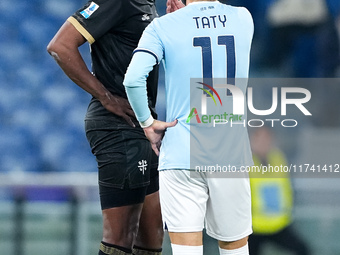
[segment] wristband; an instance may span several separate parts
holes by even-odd
[[[141,127],[144,128],[146,128],[152,125],[154,121],[154,119],[151,114],[150,117],[146,120],[142,122],[139,122]]]

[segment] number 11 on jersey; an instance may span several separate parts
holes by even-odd
[[[193,40],[193,47],[201,47],[202,53],[202,61],[203,79],[203,83],[207,84],[213,87],[213,77],[212,48],[211,37],[194,37]],[[226,71],[227,83],[230,85],[235,85],[236,66],[235,47],[235,43],[234,36],[230,35],[217,36],[217,41],[218,45],[225,46],[226,50],[226,65],[227,69]],[[231,92],[227,89],[227,95],[230,96]],[[212,93],[214,93],[208,88],[206,88]],[[206,92],[203,93],[208,96]]]

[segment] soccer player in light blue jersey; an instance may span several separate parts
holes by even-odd
[[[211,178],[211,172],[226,170],[225,177],[233,170],[240,172],[243,167],[253,165],[246,123],[246,114],[244,110],[244,95],[246,90],[249,67],[249,59],[253,30],[253,22],[250,13],[245,8],[228,6],[215,1],[187,0],[187,6],[153,21],[145,30],[126,73],[124,83],[130,103],[142,127],[154,150],[159,156],[160,184],[160,194],[163,219],[169,231],[173,254],[203,254],[202,229],[206,228],[207,234],[219,241],[220,254],[248,254],[247,236],[252,233],[251,222],[251,206],[249,180],[246,172],[242,172],[240,178]],[[151,115],[148,106],[145,81],[153,66],[163,60],[165,72],[166,104],[166,122],[154,120]]]

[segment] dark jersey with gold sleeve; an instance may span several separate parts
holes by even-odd
[[[154,0],[96,0],[88,2],[80,9],[67,19],[86,39],[90,43],[93,73],[112,94],[127,98],[123,84],[124,76],[131,59],[133,50],[137,47],[140,38],[145,28],[157,15]],[[155,114],[154,108],[156,103],[158,76],[158,65],[154,69],[147,79],[147,85],[149,105],[154,116]],[[106,110],[97,99],[92,98],[87,114],[86,119],[111,118],[109,117],[117,118],[118,117]]]

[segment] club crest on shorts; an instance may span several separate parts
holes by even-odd
[[[147,169],[148,163],[147,165],[147,160],[142,160],[138,162],[138,166],[139,170],[143,173],[144,176],[144,174]]]
[[[148,14],[144,14],[142,17],[142,21],[146,21],[150,20],[150,16]]]

